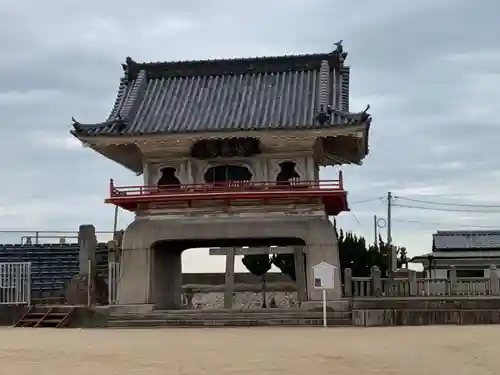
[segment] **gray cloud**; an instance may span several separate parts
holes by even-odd
[[[0,168],[8,182],[0,186],[0,227],[74,228],[82,222],[93,222],[102,229],[111,228],[113,209],[102,204],[110,176],[123,184],[141,183],[139,178],[100,156],[75,144],[68,134],[71,115],[82,121],[99,121],[105,118],[112,105],[125,56],[147,61],[197,59],[328,51],[337,39],[344,39],[352,71],[352,110],[358,110],[370,102],[374,119],[371,136],[371,153],[363,166],[343,168],[351,202],[384,196],[389,189],[402,196],[456,202],[496,202],[500,197],[495,188],[500,182],[496,145],[500,132],[496,126],[500,120],[496,107],[500,91],[500,28],[496,20],[500,7],[497,1],[433,0],[406,1],[394,0],[344,2],[328,0],[290,0],[285,3],[260,0],[249,3],[222,0],[181,2],[150,0],[140,4],[117,0],[99,1],[54,0],[42,5],[33,0],[4,0],[0,12],[0,46],[3,52],[0,61],[0,123],[2,128]],[[408,246],[412,254],[429,250],[431,232],[439,228],[465,225],[494,226],[500,215],[416,210],[395,207],[394,217],[399,220],[440,223],[445,225],[394,222],[394,240]],[[372,214],[384,215],[383,202],[375,201],[352,206],[354,214],[346,212],[339,217],[340,225],[371,237]],[[187,270],[196,270],[200,263],[190,254]],[[324,178],[333,176],[335,168],[323,170]],[[213,267],[220,267],[222,260],[209,260]],[[122,225],[132,216],[123,214]]]

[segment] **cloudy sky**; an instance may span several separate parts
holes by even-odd
[[[500,2],[493,0],[362,0],[350,1],[322,0],[252,1],[207,0],[175,1],[144,0],[140,3],[127,0],[88,1],[52,0],[43,3],[33,0],[0,0],[0,139],[2,182],[0,189],[0,229],[75,229],[81,223],[94,223],[99,230],[111,230],[114,208],[103,204],[109,178],[113,177],[119,184],[140,184],[141,178],[78,144],[69,135],[71,116],[83,122],[102,121],[113,104],[122,70],[120,65],[128,55],[139,61],[178,60],[323,52],[330,51],[337,40],[343,39],[352,71],[352,110],[360,110],[370,102],[373,119],[370,142],[371,151],[363,166],[343,168],[353,212],[339,216],[339,225],[369,238],[373,238],[373,214],[385,217],[383,197],[391,190],[397,197],[464,205],[438,205],[397,199],[396,204],[420,208],[394,207],[393,240],[408,248],[411,255],[429,251],[432,233],[437,229],[500,228],[500,160],[498,156],[500,80]],[[222,271],[223,260],[192,249],[185,254],[185,271]],[[18,241],[19,235],[0,233],[0,242]],[[121,212],[119,225],[126,226],[132,216]],[[324,170],[323,178],[332,177],[331,171]]]

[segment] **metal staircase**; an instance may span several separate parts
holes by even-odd
[[[62,328],[67,326],[75,307],[57,306],[33,306],[15,323],[14,327],[28,327],[39,328],[43,327]]]

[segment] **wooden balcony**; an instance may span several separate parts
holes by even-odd
[[[340,171],[339,178],[335,180],[278,182],[274,181],[234,181],[218,183],[187,184],[163,186],[127,186],[119,187],[115,186],[113,180],[110,181],[110,197],[104,202],[116,205],[124,209],[131,211],[146,209],[176,207],[190,207],[259,205],[280,205],[322,203],[328,215],[336,215],[341,212],[348,211],[347,194],[343,187],[342,175]]]

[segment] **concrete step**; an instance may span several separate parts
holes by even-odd
[[[113,314],[109,316],[109,321],[122,320],[177,320],[195,321],[200,320],[224,320],[245,319],[249,320],[292,319],[322,319],[322,313],[304,312],[298,313],[258,314],[248,313],[228,313],[208,314],[201,312],[197,314],[167,313],[131,314]],[[326,314],[328,319],[350,319],[352,314],[348,312],[330,312]]]
[[[107,328],[131,328],[164,327],[234,327],[257,326],[323,326],[323,319],[253,319],[239,318],[237,319],[187,319],[139,320],[113,320],[108,322]],[[348,326],[352,325],[352,319],[327,319],[327,325],[333,327]]]

